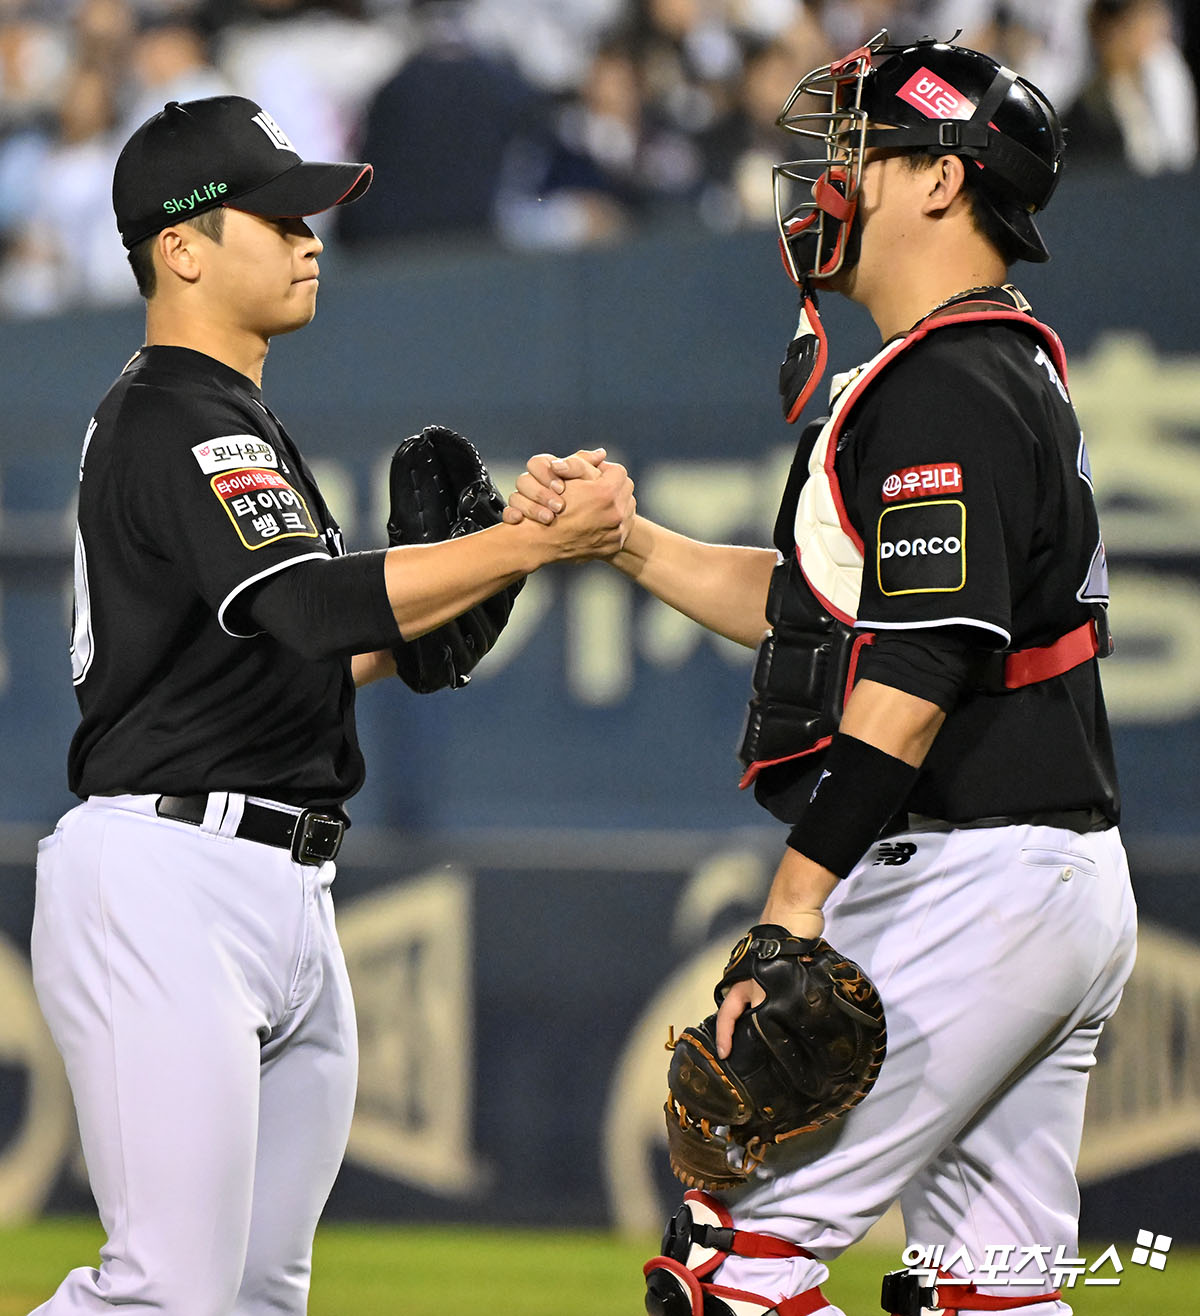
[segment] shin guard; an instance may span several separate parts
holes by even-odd
[[[881,1299],[882,1310],[892,1316],[958,1316],[962,1313],[1010,1311],[1060,1300],[1062,1295],[1058,1289],[1042,1294],[1007,1297],[979,1293],[975,1285],[942,1273],[935,1282],[930,1271],[890,1271],[884,1278]]]
[[[729,1214],[717,1199],[700,1190],[686,1192],[683,1204],[669,1220],[663,1239],[663,1254],[648,1261],[643,1269],[647,1281],[646,1310],[649,1316],[807,1316],[829,1305],[818,1287],[775,1303],[763,1296],[715,1284],[707,1280],[730,1254],[752,1258],[784,1258],[812,1255],[798,1246],[778,1237],[735,1228]]]

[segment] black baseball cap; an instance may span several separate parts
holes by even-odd
[[[371,183],[373,170],[370,164],[304,162],[271,116],[249,99],[230,95],[183,102],[171,102],[137,129],[121,151],[113,175],[113,205],[123,244],[128,249],[171,224],[225,205],[263,216],[296,217],[312,215],[359,198]]]

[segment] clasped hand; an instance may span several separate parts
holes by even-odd
[[[562,557],[583,560],[612,557],[621,550],[630,531],[636,511],[633,483],[623,465],[606,460],[605,448],[581,450],[564,459],[545,452],[531,457],[502,516],[508,524],[518,524],[523,518],[552,528],[562,539]]]

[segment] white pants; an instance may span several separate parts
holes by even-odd
[[[730,1257],[715,1282],[778,1299],[817,1286],[829,1275],[825,1264],[865,1233],[893,1201],[900,1200],[909,1245],[945,1245],[945,1260],[965,1246],[978,1274],[990,1247],[1047,1245],[1075,1257],[1079,1200],[1074,1171],[1081,1138],[1087,1081],[1103,1022],[1115,1011],[1135,957],[1136,914],[1125,857],[1116,829],[1083,835],[1044,826],[915,831],[890,838],[890,851],[875,845],[827,903],[826,939],[865,968],[880,992],[887,1014],[888,1050],[879,1080],[869,1096],[840,1122],[792,1148],[727,1203],[737,1226],[783,1236],[822,1258],[763,1263]],[[979,1282],[979,1290],[1007,1297],[1028,1296],[1057,1287],[1050,1275],[1039,1288]],[[902,866],[878,862],[881,852],[897,858],[905,841],[917,850]],[[1029,1308],[1039,1316],[1063,1316],[1071,1307],[1049,1302]],[[1019,1273],[1026,1279],[1039,1272],[1034,1262]]]
[[[153,796],[94,797],[69,813],[39,848],[32,957],[37,996],[71,1082],[89,1177],[107,1239],[99,1269],[75,1269],[34,1316],[87,1316],[119,1310],[129,1316],[301,1316],[306,1311],[313,1235],[346,1146],[354,1100],[358,1051],[350,986],[337,938],[329,889],[335,866],[294,864],[287,851],[220,834],[240,815],[241,796],[220,797],[201,828],[156,817]]]

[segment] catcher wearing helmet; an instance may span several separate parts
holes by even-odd
[[[672,1165],[689,1188],[646,1272],[650,1316],[841,1316],[821,1287],[835,1258],[899,1201],[915,1268],[885,1278],[882,1309],[897,1316],[1035,1307],[1041,1316],[1071,1312],[1050,1261],[1075,1255],[1079,1203],[1075,1174],[1088,1074],[1102,1027],[1116,1008],[1134,958],[1135,910],[1118,829],[1119,799],[1097,660],[1108,653],[1107,574],[1086,450],[1069,396],[1062,345],[1008,278],[1012,263],[1049,257],[1035,217],[1051,198],[1063,167],[1064,138],[1054,109],[1036,88],[983,53],[929,40],[895,47],[885,34],[801,79],[778,120],[804,154],[774,168],[784,268],[800,288],[801,318],[779,377],[785,417],[795,422],[815,391],[829,354],[816,301],[831,291],[867,308],[883,343],[869,363],[834,378],[827,415],[804,428],[769,549],[699,543],[639,517],[613,565],[670,605],[758,652],[742,749],[743,785],[789,829],[761,920],[734,949],[710,1017],[681,1035],[671,1063],[667,1108]],[[505,515],[540,514],[587,459],[533,459]]]

